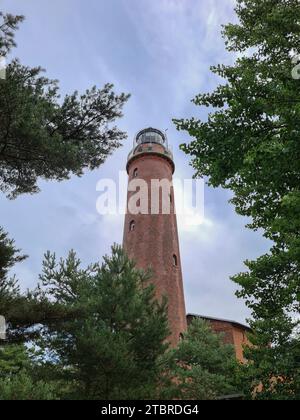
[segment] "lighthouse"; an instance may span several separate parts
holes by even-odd
[[[150,281],[155,286],[156,296],[159,301],[166,295],[168,302],[168,317],[171,334],[169,340],[172,346],[176,346],[187,326],[178,233],[176,216],[174,191],[172,182],[175,168],[172,152],[169,146],[166,134],[158,129],[148,128],[142,130],[135,136],[132,149],[127,160],[128,185],[127,208],[125,219],[123,245],[129,257],[135,261],[138,267],[144,269],[151,268],[153,275]]]

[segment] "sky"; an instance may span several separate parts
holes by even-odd
[[[207,118],[207,110],[192,105],[191,100],[198,93],[211,91],[222,81],[211,73],[210,66],[220,63],[231,64],[235,58],[225,50],[220,25],[235,21],[234,0],[0,0],[0,11],[26,15],[26,19],[18,31],[16,39],[18,46],[13,53],[24,65],[44,67],[48,78],[59,79],[62,94],[72,93],[75,89],[81,92],[94,85],[101,87],[108,82],[114,84],[116,92],[132,93],[124,109],[124,117],[116,123],[128,134],[128,140],[97,170],[61,183],[40,181],[41,193],[31,196],[24,195],[12,201],[0,195],[0,224],[16,240],[16,245],[29,255],[27,260],[15,267],[14,271],[23,288],[33,288],[37,283],[44,254],[48,249],[59,257],[66,257],[70,249],[75,249],[84,265],[103,259],[103,255],[109,254],[112,243],[122,243],[124,215],[102,216],[96,212],[96,202],[99,194],[96,190],[97,182],[104,178],[118,179],[119,171],[125,169],[127,155],[131,149],[134,135],[141,129],[151,126],[168,131],[168,138],[173,148],[177,179],[191,178],[193,174],[189,157],[179,150],[179,145],[190,140],[186,133],[176,131],[172,118]],[[228,191],[205,187],[205,220],[203,224],[190,228],[181,217],[178,222],[186,304],[187,312],[245,322],[249,313],[243,302],[235,297],[236,286],[229,277],[246,269],[243,260],[254,259],[267,251],[271,245],[262,238],[261,232],[253,232],[244,228],[248,220],[235,214],[233,206],[227,203],[232,194]]]

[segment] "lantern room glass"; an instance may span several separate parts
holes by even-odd
[[[152,130],[151,129],[142,132],[138,135],[136,140],[137,144],[148,143],[155,143],[164,144],[165,142],[164,136],[158,131]]]

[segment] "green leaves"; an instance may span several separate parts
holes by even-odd
[[[33,351],[28,350],[25,346],[21,345],[6,344],[0,348],[0,400],[45,400],[56,399],[56,394],[58,391],[58,384],[54,383],[50,380],[46,383],[40,380],[34,379],[34,364],[32,360],[33,355]]]
[[[19,254],[20,250],[15,248],[14,240],[9,239],[7,233],[4,232],[3,228],[0,227],[0,282],[6,277],[9,270],[13,266],[17,263],[23,261],[26,257]]]
[[[67,306],[77,306],[82,315],[62,324],[49,335],[44,345],[57,352],[58,358],[64,365],[73,366],[72,377],[77,383],[75,393],[81,398],[93,399],[104,398],[139,398],[146,397],[145,391],[155,393],[156,361],[159,355],[163,353],[166,347],[163,343],[168,334],[166,310],[164,304],[159,304],[155,301],[153,287],[144,285],[149,279],[149,275],[135,268],[134,263],[128,259],[120,247],[114,245],[111,257],[105,257],[103,264],[84,270],[80,270],[71,253],[65,264],[61,263],[58,271],[43,278],[44,285],[50,287],[50,293],[60,300],[63,294],[71,299],[67,301]],[[52,293],[54,287],[58,293]],[[51,281],[56,277],[56,282]]]
[[[113,86],[109,84],[105,85],[103,89],[92,88],[80,96],[77,92],[63,100],[62,105],[59,105],[59,92],[57,82],[41,76],[41,68],[32,69],[23,66],[16,60],[7,66],[6,79],[0,82],[0,189],[12,198],[23,193],[33,193],[38,191],[37,182],[39,178],[61,180],[68,179],[72,174],[82,176],[84,169],[97,169],[112,151],[119,147],[126,135],[115,127],[110,127],[109,124],[122,116],[122,108],[129,96],[124,94],[116,95],[113,91]]]
[[[182,340],[176,349],[170,351],[166,358],[170,369],[169,374],[172,378],[176,377],[176,386],[172,387],[175,394],[171,398],[202,400],[213,400],[219,397],[237,393],[235,382],[235,372],[238,367],[235,357],[233,346],[223,344],[223,336],[215,334],[207,323],[201,320],[194,320],[190,325]]]
[[[15,32],[18,28],[19,23],[23,21],[25,17],[18,15],[20,16],[14,16],[11,14],[5,14],[0,11],[0,57],[6,57],[12,48],[16,46],[14,39]]]
[[[253,229],[262,229],[265,237],[273,241],[272,250],[255,261],[246,261],[248,271],[232,278],[240,287],[237,295],[245,299],[252,312],[255,322],[251,323],[259,344],[250,350],[248,357],[253,363],[250,376],[256,374],[254,382],[248,382],[249,389],[255,392],[255,386],[261,381],[265,385],[258,398],[293,398],[299,391],[298,386],[300,370],[283,368],[279,361],[281,351],[283,359],[286,355],[286,346],[279,337],[285,332],[287,340],[291,340],[299,317],[300,257],[300,232],[299,211],[300,175],[299,110],[300,82],[292,77],[292,58],[300,49],[300,5],[298,0],[238,0],[235,9],[239,20],[238,24],[229,24],[224,27],[223,33],[228,50],[239,54],[233,66],[218,65],[212,68],[213,72],[225,79],[225,83],[217,87],[213,93],[198,94],[193,102],[198,106],[212,107],[214,111],[209,114],[207,121],[187,120],[174,120],[178,129],[187,131],[193,139],[190,144],[181,145],[182,150],[191,156],[196,176],[208,176],[210,185],[231,189],[235,195],[231,201],[235,206],[237,213],[250,218],[252,222],[247,226]],[[274,373],[285,378],[272,388],[271,378]],[[290,355],[286,360],[293,360],[293,346]]]
[[[4,316],[5,310],[8,310],[8,305],[12,303],[16,298],[19,294],[19,287],[15,278],[9,278],[8,275],[9,271],[15,264],[24,260],[27,257],[19,254],[20,250],[16,249],[14,241],[8,238],[8,236],[0,226],[0,315]]]
[[[118,96],[113,90],[113,85],[108,83],[101,90],[94,86],[80,95],[77,91],[61,99],[57,80],[50,80],[42,75],[43,70],[39,67],[31,68],[24,66],[16,59],[7,65],[5,79],[0,80],[0,190],[12,198],[24,193],[35,193],[39,191],[37,184],[39,179],[63,181],[73,175],[81,176],[86,169],[92,170],[98,168],[114,150],[120,146],[126,134],[111,124],[122,117],[122,109],[130,95],[122,93]],[[6,15],[0,14],[0,55],[6,55],[14,45],[14,33],[23,18],[19,16]]]
[[[157,301],[150,271],[146,272],[137,268],[120,246],[114,245],[110,256],[105,256],[102,264],[96,263],[84,268],[73,250],[65,260],[58,260],[54,254],[46,253],[40,278],[41,285],[31,292],[22,293],[18,290],[9,299],[4,296],[0,300],[0,313],[4,314],[8,322],[8,341],[0,358],[0,399],[6,396],[10,399],[17,397],[21,399],[108,399],[215,399],[219,396],[236,392],[237,364],[232,346],[223,345],[223,337],[215,334],[205,322],[197,320],[192,323],[176,349],[170,349],[167,340],[169,333],[166,300]],[[29,354],[28,348],[34,350]]]
[[[154,288],[151,284],[150,273],[137,269],[132,261],[128,259],[121,247],[115,245],[112,249],[112,255],[105,257],[102,264],[93,264],[86,268],[82,268],[81,263],[72,250],[67,259],[57,261],[55,256],[47,252],[43,265],[43,271],[40,277],[41,285],[35,291],[22,295],[18,294],[4,313],[10,325],[8,333],[9,340],[25,342],[40,350],[39,356],[32,359],[35,369],[34,380],[43,380],[47,383],[58,382],[63,385],[60,397],[64,399],[143,399],[157,396],[160,373],[159,359],[167,349],[166,339],[169,335],[166,302],[156,302]]]

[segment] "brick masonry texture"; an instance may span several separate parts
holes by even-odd
[[[171,188],[171,214],[162,214],[161,205],[159,214],[144,214],[132,215],[127,211],[125,219],[123,246],[129,257],[136,261],[138,267],[143,269],[152,268],[153,274],[151,281],[156,287],[156,296],[160,301],[163,295],[168,298],[168,315],[171,334],[168,341],[174,346],[178,343],[181,333],[185,331],[187,327],[183,285],[176,215],[174,213],[174,193]],[[174,165],[170,157],[166,155],[164,147],[160,145],[151,146],[143,145],[137,154],[130,158],[127,167],[130,182],[137,172],[137,177],[145,180],[148,186],[149,209],[150,211],[151,185],[151,180],[156,179],[160,180],[165,179],[172,181],[172,176],[174,169]],[[134,230],[130,230],[130,224],[134,220]],[[128,201],[135,192],[128,192]],[[173,263],[176,255],[177,265]],[[162,196],[160,192],[160,205],[162,200]]]
[[[186,316],[178,233],[175,208],[174,191],[170,190],[170,202],[171,210],[170,214],[161,214],[162,195],[160,191],[160,209],[159,214],[151,214],[151,180],[155,179],[160,180],[167,179],[170,183],[175,169],[171,154],[163,145],[146,143],[136,147],[130,155],[127,164],[128,180],[139,179],[146,181],[148,188],[148,214],[132,214],[127,210],[125,219],[123,245],[129,257],[135,261],[138,267],[143,269],[152,268],[153,276],[150,281],[155,285],[157,297],[160,301],[164,295],[168,298],[168,316],[171,333],[169,340],[172,346],[176,346],[182,333],[186,330],[187,326],[195,316],[191,315]],[[214,332],[223,334],[225,343],[233,345],[235,349],[237,359],[244,363],[243,346],[248,343],[247,336],[248,328],[236,323],[224,320],[205,318]],[[132,196],[135,192],[128,192],[127,203]],[[178,264],[174,265],[174,256],[175,256]],[[133,221],[134,229],[129,229]]]
[[[230,321],[213,319],[203,318],[208,322],[213,332],[219,334],[223,334],[225,344],[230,344],[234,346],[236,357],[241,363],[245,362],[243,351],[243,346],[250,344],[246,334],[250,332],[250,328],[241,325]],[[187,317],[187,321],[189,325],[195,317],[202,317],[189,314]]]

